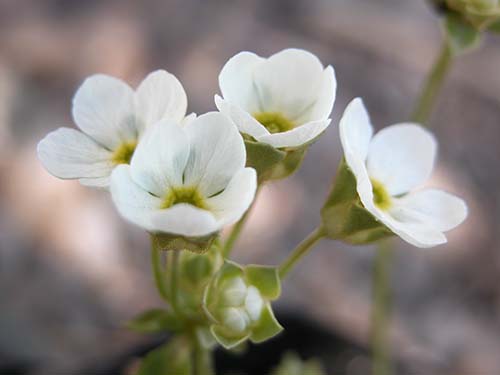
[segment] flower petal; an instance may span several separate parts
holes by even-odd
[[[364,163],[368,154],[369,146],[373,133],[373,128],[368,114],[361,98],[356,98],[349,103],[344,112],[339,125],[341,142],[344,150],[345,155],[349,165],[349,159],[355,157],[360,161]]]
[[[332,111],[336,95],[336,87],[337,85],[334,70],[332,66],[328,66],[323,72],[321,87],[318,91],[316,101],[310,110],[305,111],[300,117],[296,119],[296,123],[304,123],[317,120],[323,120],[328,119]]]
[[[310,122],[285,132],[269,134],[257,137],[255,138],[260,142],[268,144],[276,148],[293,147],[299,147],[313,140],[317,137],[327,128],[331,121],[330,119],[326,120],[316,121]]]
[[[464,221],[467,215],[467,206],[463,200],[455,196],[440,190],[430,189],[408,194],[402,198],[396,200],[396,204],[390,213],[401,221],[416,222],[424,223],[434,228],[439,231],[447,231],[452,229]]]
[[[84,186],[98,188],[104,189],[108,189],[110,185],[111,178],[111,174],[110,176],[95,178],[81,178],[79,179],[79,183]]]
[[[185,203],[181,203],[173,206],[167,209],[157,211],[153,213],[151,217],[152,223],[152,231],[174,234],[191,237],[198,237],[211,234],[221,229],[215,218],[210,212]]]
[[[72,112],[74,120],[81,130],[101,144],[111,150],[116,149],[123,141],[137,140],[137,130],[135,124],[133,101],[133,91],[127,84],[120,80],[106,75],[99,74],[87,78],[77,91],[73,99],[73,105]]]
[[[189,123],[184,128],[188,135],[191,148],[190,155],[184,174],[184,186],[198,186],[201,194],[208,198],[224,190],[235,173],[244,167],[246,160],[246,153],[243,140],[236,127],[227,117],[218,112],[211,112],[200,116]]]
[[[367,162],[368,171],[370,176],[383,184],[391,195],[398,195],[407,192],[426,181],[430,175],[432,171],[436,154],[437,144],[433,135],[422,127],[417,124],[399,124],[388,127],[382,130],[375,135],[371,142]]]
[[[316,56],[306,51],[298,49],[287,49],[273,55],[266,61],[255,68],[254,73],[254,81],[257,89],[262,111],[267,112],[279,112],[292,121],[294,121],[312,106],[314,105],[323,82],[323,66]]]
[[[223,99],[216,95],[215,100],[216,105],[219,111],[231,119],[238,128],[241,133],[249,135],[255,138],[261,136],[271,134],[268,130],[253,117],[247,112],[242,109],[238,106],[231,103]]]
[[[249,113],[253,113],[260,110],[257,92],[256,93],[253,78],[253,71],[258,65],[266,60],[253,53],[244,51],[239,53],[228,60],[221,71],[219,78],[219,85],[224,99],[240,107]]]
[[[178,187],[183,185],[183,175],[189,155],[190,150],[188,137],[183,127],[172,121],[167,119],[159,122],[149,127],[139,143],[131,160],[131,175],[134,181],[144,189],[159,197],[164,197],[168,192],[170,186]]]
[[[124,218],[145,229],[151,231],[154,227],[152,224],[152,216],[153,212],[158,211],[162,200],[152,195],[134,182],[131,176],[131,167],[128,165],[120,165],[112,172],[110,189],[113,201],[119,212]]]
[[[186,115],[187,105],[187,97],[182,85],[176,77],[164,70],[158,70],[149,74],[141,83],[137,89],[135,95],[135,111],[138,123],[141,129],[154,124],[163,119],[171,119],[177,122],[181,122]]]
[[[207,204],[212,212],[222,225],[227,225],[232,224],[241,218],[254,199],[257,185],[257,176],[254,168],[243,168],[235,174],[226,187],[221,193],[207,200]]]
[[[39,142],[37,149],[39,159],[47,170],[54,176],[64,179],[72,179],[87,178],[91,179],[105,177],[109,176],[114,166],[111,160],[111,153],[93,140],[88,136],[77,130],[69,128],[60,128],[49,134]]]

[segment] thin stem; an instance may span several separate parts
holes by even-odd
[[[165,282],[165,272],[163,268],[161,263],[162,259],[162,251],[159,249],[154,240],[152,240],[151,253],[151,261],[153,272],[155,284],[158,291],[160,295],[165,301],[169,301],[167,288]]]
[[[279,274],[282,279],[291,271],[298,261],[304,257],[313,247],[317,242],[325,236],[322,228],[318,228],[313,231],[294,249],[290,255],[279,267]]]
[[[194,334],[192,340],[193,354],[193,358],[192,362],[193,366],[193,375],[213,375],[214,373],[213,365],[212,360],[212,355],[211,351],[205,348],[199,341]]]
[[[430,115],[434,107],[437,97],[452,64],[453,58],[453,54],[446,38],[443,42],[440,53],[431,70],[429,73],[418,100],[417,101],[414,111],[411,117],[411,120],[425,125],[428,121]]]
[[[257,189],[253,203],[237,223],[233,227],[223,247],[222,252],[223,257],[226,258],[229,256],[248,218],[251,211],[257,199],[257,196],[260,190],[260,185]]]
[[[179,267],[179,262],[180,250],[171,250],[168,254],[168,259],[169,273],[168,271],[169,279],[169,287],[170,303],[173,310],[178,317],[183,316],[179,308],[178,301],[178,281],[179,275],[178,271]]]
[[[391,307],[391,296],[390,279],[392,260],[392,242],[386,240],[380,242],[377,251],[375,258],[373,272],[373,288],[372,331],[373,365],[373,375],[387,375],[392,374],[390,354],[391,350],[390,345],[389,330],[388,332]]]

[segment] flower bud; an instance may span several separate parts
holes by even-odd
[[[439,7],[449,13],[454,13],[458,15],[469,24],[478,30],[483,30],[487,29],[495,23],[500,20],[500,0],[439,0],[434,2],[437,3]]]
[[[280,294],[280,284],[277,269],[263,266],[248,266],[243,268],[235,263],[226,260],[223,266],[206,287],[203,300],[203,307],[212,324],[210,330],[215,339],[226,348],[233,348],[247,339],[256,342],[263,342],[280,332],[282,328],[276,320],[271,308],[270,301],[277,299]]]

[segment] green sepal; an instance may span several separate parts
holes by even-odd
[[[157,248],[164,251],[173,250],[187,250],[195,253],[202,254],[209,250],[219,233],[216,233],[201,237],[187,237],[164,233],[151,233],[151,237],[154,244]]]
[[[259,319],[253,327],[251,331],[250,338],[251,342],[258,343],[263,342],[273,337],[281,332],[283,328],[279,323],[275,317],[270,304],[268,302],[262,310],[261,315]]]
[[[275,300],[280,296],[281,292],[281,284],[279,276],[279,272],[277,268],[268,266],[253,265],[249,265],[244,268],[247,281],[249,285],[252,285],[258,289],[261,295],[265,298],[269,300]]]
[[[291,149],[287,150],[285,158],[266,174],[264,176],[265,180],[274,180],[283,179],[290,176],[298,170],[303,160],[308,147],[307,145],[299,148]]]
[[[192,373],[192,369],[189,342],[183,337],[179,336],[172,339],[166,344],[148,353],[141,363],[136,375],[189,375]]]
[[[479,45],[481,33],[457,14],[453,13],[447,14],[444,22],[444,26],[449,47],[453,55],[457,55],[471,50]]]
[[[210,349],[209,350],[214,348],[217,342],[216,342],[215,338],[211,332],[210,327],[205,326],[201,326],[196,329],[196,336],[200,345],[206,349]]]
[[[394,235],[391,231],[364,208],[358,196],[356,184],[356,178],[343,158],[339,166],[333,187],[321,211],[322,223],[323,230],[328,238],[339,240],[355,245],[371,243],[379,239]]]
[[[272,371],[271,375],[326,375],[325,371],[318,360],[314,359],[310,359],[306,361],[304,361],[296,354],[292,352],[287,352],[283,357],[279,365]]]
[[[250,140],[244,140],[245,143],[247,158],[246,166],[254,168],[256,170],[259,177],[265,175],[268,171],[274,167],[283,160],[286,156],[286,152],[275,148],[268,144]]]
[[[162,309],[151,309],[140,314],[126,323],[127,327],[132,330],[143,333],[154,333],[166,331],[178,331],[182,326],[179,320],[174,315],[167,311]]]
[[[240,336],[234,336],[223,327],[219,325],[212,325],[210,329],[211,332],[218,343],[228,350],[236,347],[244,342],[249,338],[248,334]]]

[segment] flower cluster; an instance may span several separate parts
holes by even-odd
[[[200,254],[183,252],[165,273],[156,267],[155,276],[182,279],[173,285],[179,290],[163,291],[162,296],[174,306],[174,320],[171,312],[153,310],[134,322],[135,326],[176,328],[196,322],[195,330],[207,344],[215,341],[229,349],[248,339],[254,342],[264,341],[282,331],[271,310],[271,302],[279,297],[284,269],[260,266],[241,266],[228,260],[218,237],[222,229],[240,220],[253,202],[258,186],[270,180],[286,177],[298,169],[306,150],[328,127],[336,93],[336,79],[332,66],[324,67],[315,55],[302,50],[288,49],[266,58],[247,52],[241,52],[229,60],[220,72],[219,81],[222,97],[216,95],[215,103],[219,111],[186,116],[187,100],[183,87],[173,75],[161,70],[149,74],[135,91],[122,81],[105,75],[96,75],[87,79],[77,91],[73,101],[73,118],[80,130],[61,128],[47,135],[38,145],[39,158],[48,171],[59,178],[79,180],[81,184],[108,189],[118,211],[125,219],[151,233],[155,250],[191,250]],[[417,124],[400,124],[387,127],[375,135],[362,101],[356,98],[348,106],[340,122],[340,137],[345,154],[331,191],[322,210],[322,225],[316,232],[320,236],[356,244],[371,243],[382,237],[396,235],[418,247],[432,247],[446,242],[445,232],[459,225],[468,214],[463,200],[440,190],[432,189],[414,190],[426,181],[432,172],[437,146],[434,136]]]

